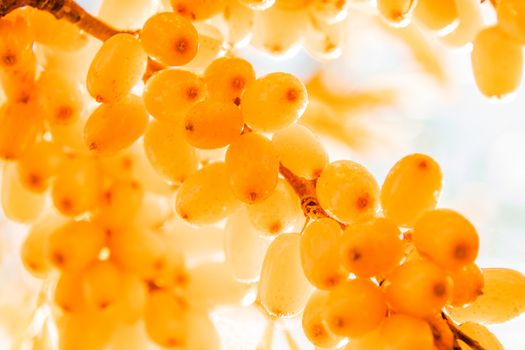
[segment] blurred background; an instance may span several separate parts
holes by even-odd
[[[378,22],[376,18],[357,11],[349,13],[346,43],[339,59],[320,63],[301,50],[286,59],[276,59],[250,48],[241,49],[235,53],[248,58],[254,63],[259,75],[272,71],[289,71],[308,81],[317,79],[325,94],[342,97],[346,101],[337,112],[343,127],[337,135],[327,132],[325,142],[330,148],[331,161],[339,159],[349,159],[361,162],[373,172],[381,183],[391,166],[404,155],[415,152],[426,153],[436,158],[441,165],[445,178],[445,184],[440,203],[441,207],[453,208],[462,213],[474,223],[480,233],[481,247],[478,262],[481,267],[510,267],[525,273],[525,94],[523,90],[503,101],[492,101],[482,96],[475,85],[470,62],[470,47],[448,48],[434,35],[420,34],[427,44],[427,55],[419,56],[410,48],[410,39]],[[525,316],[505,324],[490,327],[508,350],[525,350]],[[18,269],[4,263],[0,285],[0,295],[11,295],[14,301],[24,296],[11,289],[11,280],[22,279],[22,284],[32,284],[29,278],[17,276]],[[226,312],[217,316],[226,332],[237,332],[234,325],[225,321],[228,316]],[[79,0],[80,4],[95,14],[98,7],[98,0]],[[18,227],[3,220],[0,226],[1,231],[11,232]],[[494,21],[493,10],[487,4],[484,13],[487,23]],[[242,349],[241,343],[249,341],[249,334],[236,336],[238,349]],[[10,249],[10,244],[4,242],[0,247],[0,251]],[[3,337],[11,337],[0,330],[0,350]],[[315,92],[319,87],[312,82],[310,86]],[[0,312],[10,312],[3,305]]]

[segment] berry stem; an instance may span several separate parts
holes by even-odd
[[[443,312],[441,313],[442,317],[447,323],[449,327],[453,333],[456,340],[461,340],[473,350],[487,350],[482,346],[475,340],[459,329],[455,323]]]

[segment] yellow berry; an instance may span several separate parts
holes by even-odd
[[[180,66],[189,62],[195,57],[199,43],[199,39],[197,31],[191,22],[175,13],[158,13],[149,18],[145,24],[141,33],[141,39],[145,52],[165,65],[172,66]]]

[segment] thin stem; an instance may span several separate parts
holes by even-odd
[[[462,341],[467,345],[473,350],[487,350],[475,340],[459,329],[455,323],[443,312],[442,313],[442,317],[447,323],[449,327],[453,333],[455,338]]]

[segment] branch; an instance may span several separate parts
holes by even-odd
[[[473,350],[486,350],[479,342],[475,340],[459,329],[455,323],[443,312],[441,314],[443,319],[446,321],[449,327],[453,333],[455,338],[462,341],[466,344]]]
[[[317,219],[330,217],[328,215],[320,205],[316,195],[316,180],[307,180],[296,175],[283,165],[280,163],[280,173],[292,187],[299,197],[301,201],[301,206],[305,215],[306,216],[312,219]]]

